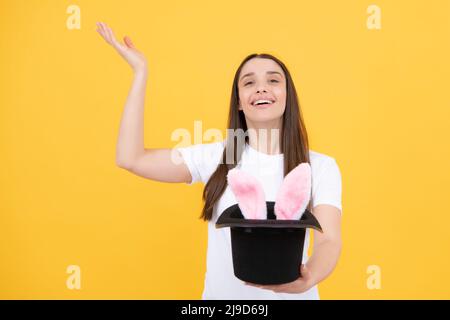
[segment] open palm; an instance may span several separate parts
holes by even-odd
[[[146,69],[147,63],[145,56],[140,52],[136,49],[130,38],[126,35],[123,39],[125,44],[123,44],[117,40],[111,28],[106,25],[106,23],[101,22],[97,22],[97,32],[103,37],[106,42],[116,49],[116,50],[127,62],[133,69],[135,71]]]

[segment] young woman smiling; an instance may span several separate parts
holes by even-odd
[[[163,182],[191,184],[201,182],[205,184],[203,195],[205,203],[201,216],[208,224],[207,268],[202,299],[319,299],[318,284],[330,275],[337,263],[341,250],[341,176],[335,158],[309,149],[307,132],[303,120],[294,83],[286,66],[277,58],[268,54],[253,54],[246,57],[236,71],[232,88],[227,130],[249,133],[243,136],[244,143],[239,144],[239,136],[235,135],[220,142],[200,144],[179,148],[144,148],[144,129],[143,120],[146,82],[148,73],[147,61],[142,53],[137,50],[129,37],[125,37],[123,44],[116,39],[111,29],[104,23],[97,23],[99,33],[128,63],[134,71],[134,79],[123,111],[117,144],[116,162],[118,166],[142,177]],[[312,257],[307,256],[309,245],[309,228],[306,235],[303,253],[302,277],[288,284],[267,286],[245,283],[234,276],[233,270],[229,228],[215,229],[215,222],[223,210],[236,203],[226,179],[228,171],[237,166],[256,177],[262,182],[267,201],[274,201],[278,189],[285,175],[302,162],[310,163],[312,171],[312,187],[309,208],[321,224],[324,233],[314,231],[314,244]],[[183,160],[181,164],[173,163],[173,152]]]

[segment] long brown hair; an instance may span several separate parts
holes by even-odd
[[[235,74],[233,82],[227,128],[235,131],[240,129],[247,133],[247,125],[243,111],[238,109],[239,103],[238,81],[242,67],[248,60],[255,58],[272,59],[281,67],[284,72],[286,80],[286,107],[283,116],[281,132],[281,143],[280,147],[281,151],[284,155],[284,177],[300,163],[305,162],[310,163],[309,154],[309,146],[307,132],[303,120],[295,87],[289,72],[285,65],[273,55],[263,53],[261,54],[250,54],[242,61]],[[206,184],[203,193],[203,200],[205,203],[200,218],[206,221],[212,220],[214,206],[225,190],[227,185],[227,177],[228,171],[236,167],[242,156],[243,148],[238,148],[237,138],[234,134],[233,139],[227,137],[223,152],[222,159],[217,168]],[[226,157],[228,148],[234,148],[233,157],[232,161]],[[246,136],[244,141],[248,142],[248,136]],[[308,207],[311,211],[311,200]]]

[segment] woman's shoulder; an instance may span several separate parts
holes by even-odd
[[[188,146],[177,146],[176,149],[191,149],[197,151],[201,150],[214,151],[220,150],[224,148],[224,141],[218,141],[216,142],[209,142],[195,143]]]
[[[221,155],[224,149],[225,143],[225,141],[217,141],[213,142],[207,142],[196,144],[193,145],[194,149],[198,149],[195,151],[199,151],[203,154],[207,154],[212,156],[215,155]]]
[[[224,146],[224,141],[213,142],[201,143],[193,144],[189,146],[179,147],[175,148],[180,151],[185,158],[193,159],[195,161],[199,164],[210,164],[217,167],[217,161],[219,161],[223,152]]]
[[[221,160],[223,151],[223,144],[222,140],[217,142],[201,143],[193,144],[188,146],[178,147],[180,146],[175,147],[181,154],[192,175],[192,181],[190,184],[201,181],[205,183],[216,169]]]
[[[323,153],[318,152],[314,150],[309,149],[309,151],[310,161],[314,161],[318,162],[323,161],[333,161],[336,159],[330,155]]]
[[[202,143],[202,146],[205,148],[213,149],[217,149],[219,150],[224,148],[225,144],[225,140],[221,140],[223,141],[210,142]]]
[[[335,158],[331,155],[315,151],[310,149],[309,152],[311,166],[313,171],[321,171],[331,166],[333,166],[337,167],[337,163]]]

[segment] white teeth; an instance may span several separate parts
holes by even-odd
[[[253,105],[256,105],[260,103],[266,103],[270,104],[274,103],[270,100],[255,100],[257,101],[253,102]]]

